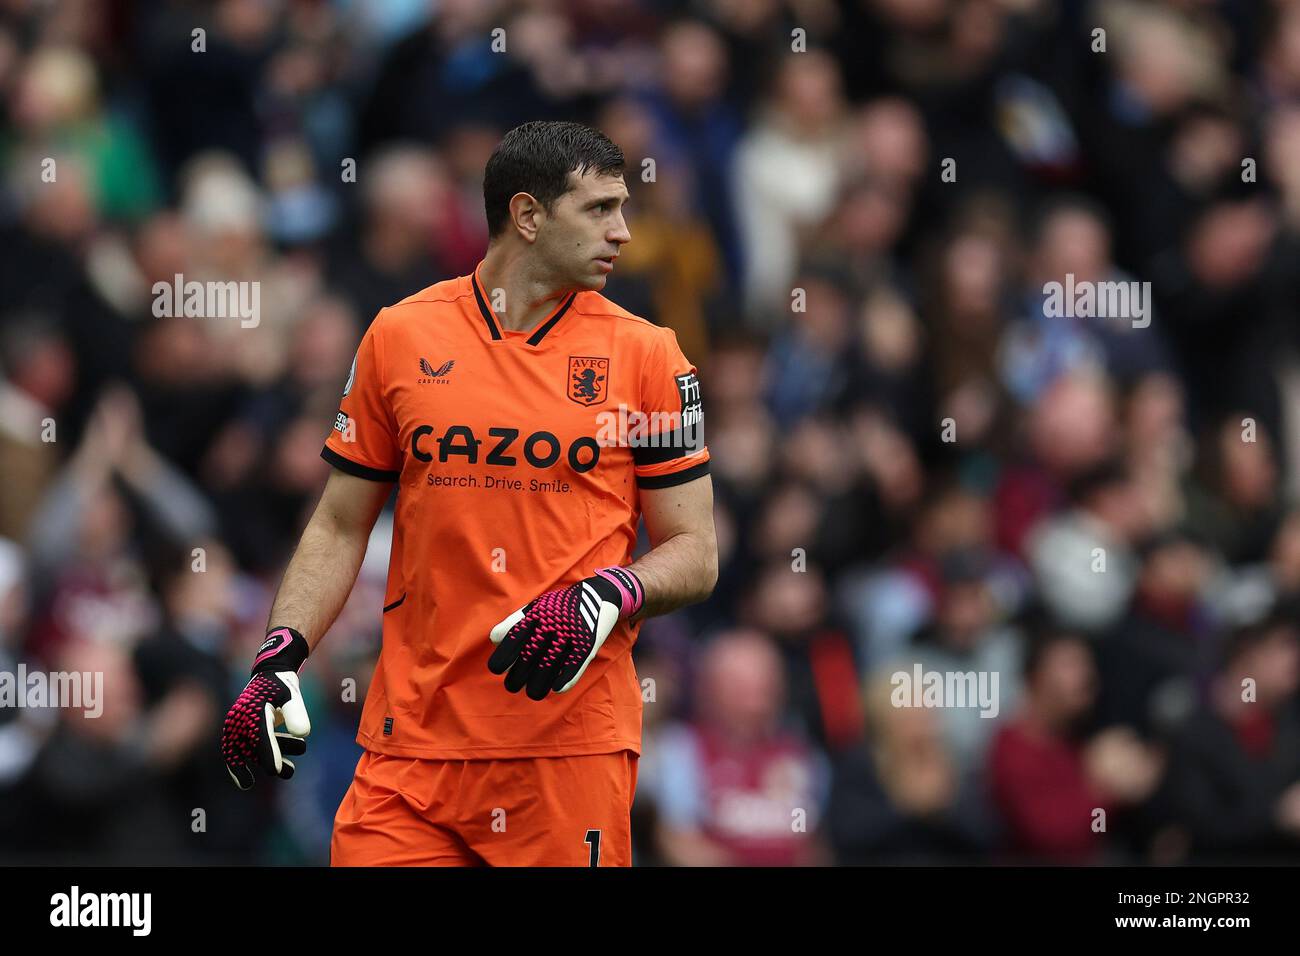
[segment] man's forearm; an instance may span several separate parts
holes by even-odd
[[[670,613],[678,608],[704,600],[713,590],[718,574],[716,539],[707,540],[705,535],[682,533],[666,539],[629,566],[643,584],[645,591],[645,602],[642,609],[633,619],[638,619]]]
[[[335,620],[349,596],[365,554],[368,537],[348,536],[318,512],[307,525],[285,572],[272,607],[267,627],[288,626],[300,632],[313,650]]]

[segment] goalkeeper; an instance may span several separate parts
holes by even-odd
[[[630,314],[600,294],[629,235],[622,152],[599,131],[576,123],[538,122],[508,132],[489,159],[483,182],[490,246],[474,273],[431,286],[380,312],[363,336],[322,454],[333,470],[280,584],[249,683],[225,719],[221,752],[234,782],[247,789],[259,774],[288,779],[311,731],[297,679],[351,591],[373,524],[394,487],[398,489],[379,658],[356,736],[364,751],[336,817],[330,851],[333,865],[630,865],[630,814],[641,744],[641,690],[630,654],[642,619],[705,599],[717,579],[717,555],[699,379],[671,331]],[[631,561],[642,518],[652,548]]]

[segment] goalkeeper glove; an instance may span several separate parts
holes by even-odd
[[[259,764],[265,772],[284,779],[292,777],[296,765],[284,755],[302,755],[306,749],[305,737],[310,734],[310,724],[301,693],[298,674],[308,654],[308,644],[300,633],[288,627],[277,627],[269,632],[254,661],[251,679],[225,717],[221,745],[222,756],[232,780],[244,791],[254,784],[254,765]],[[282,720],[288,733],[275,732],[274,728]]]
[[[526,687],[529,698],[541,701],[552,689],[563,694],[575,685],[619,619],[634,615],[644,604],[644,588],[636,575],[624,567],[606,567],[578,583],[544,593],[497,624],[489,635],[496,647],[487,665],[494,674],[507,673],[504,686],[513,694]]]

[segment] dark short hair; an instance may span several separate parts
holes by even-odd
[[[1049,652],[1059,645],[1065,643],[1078,643],[1091,651],[1091,647],[1085,635],[1060,619],[1054,611],[1039,597],[1033,597],[1016,613],[1016,625],[1023,636],[1021,670],[1027,680],[1033,680]]]
[[[485,210],[490,238],[499,235],[509,220],[509,200],[520,191],[530,194],[549,211],[554,201],[570,189],[569,174],[576,171],[580,176],[589,171],[604,175],[622,175],[625,163],[621,149],[599,130],[576,122],[534,121],[520,125],[508,132],[494,150],[486,165],[483,188]]]
[[[1293,601],[1284,601],[1257,621],[1241,624],[1227,632],[1221,639],[1218,662],[1220,671],[1227,671],[1245,656],[1269,641],[1290,631],[1294,632],[1296,606]]]
[[[1109,457],[1086,468],[1067,482],[1067,498],[1076,505],[1086,505],[1093,497],[1102,492],[1129,483],[1132,477],[1129,467],[1121,458]]]
[[[1058,215],[1068,212],[1079,212],[1090,216],[1100,224],[1108,235],[1113,238],[1115,230],[1112,215],[1104,205],[1089,197],[1075,193],[1054,195],[1043,202],[1031,212],[1030,234],[1035,242],[1041,242],[1045,235],[1047,227]]]
[[[1024,645],[1022,669],[1026,683],[1032,682],[1036,678],[1050,653],[1060,646],[1068,644],[1076,644],[1093,656],[1093,648],[1082,634],[1056,624],[1052,624],[1030,634]]]

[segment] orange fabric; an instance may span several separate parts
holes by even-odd
[[[578,684],[567,694],[552,693],[540,702],[509,692],[487,668],[491,627],[544,591],[577,582],[603,566],[629,564],[636,539],[641,489],[697,478],[708,470],[709,451],[703,446],[649,450],[599,443],[616,435],[619,407],[651,415],[699,416],[699,384],[672,331],[633,316],[595,292],[567,296],[544,322],[530,332],[503,331],[490,312],[491,294],[469,276],[440,283],[380,312],[364,336],[323,456],[341,470],[399,484],[383,621],[383,649],[361,716],[358,743],[381,754],[447,760],[580,755],[641,749],[641,691],[630,653],[639,626],[619,622]],[[659,419],[658,432],[670,428],[672,417]]]
[[[438,761],[393,757],[366,751],[360,760],[354,780],[337,811],[331,846],[331,866],[592,866],[631,866],[630,812],[636,785],[638,757],[628,749],[615,754],[500,760]]]

